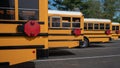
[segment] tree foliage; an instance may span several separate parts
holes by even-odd
[[[85,13],[85,17],[96,18],[101,18],[102,13],[101,10],[101,6],[100,8],[101,5],[99,1],[95,0],[87,0],[89,1],[83,2],[83,9],[80,10],[83,12],[84,15]]]
[[[81,0],[53,0],[55,3],[52,5],[54,6],[59,10],[67,10],[72,11],[76,8],[80,9],[81,8],[81,4],[82,4]]]
[[[119,16],[115,18],[114,18],[116,10],[116,9],[120,9],[120,0],[102,0],[104,2],[101,2],[101,0],[53,0],[55,2],[51,5],[57,8],[57,10],[62,10],[73,11],[77,8],[78,9],[83,13],[85,17],[94,18],[101,18],[110,19],[115,21],[119,21],[120,23],[120,16]]]
[[[114,12],[115,14],[116,4],[115,6],[116,0],[105,0],[104,7],[103,6],[104,9],[103,18],[107,18],[113,20]]]

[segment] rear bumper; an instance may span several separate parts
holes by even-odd
[[[0,46],[0,50],[4,50],[11,49],[33,49],[40,48],[38,49],[42,48],[40,49],[44,48],[44,45],[29,45],[25,46],[27,45],[23,46],[24,45],[20,46]]]

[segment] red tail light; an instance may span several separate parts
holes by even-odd
[[[105,33],[105,34],[110,35],[111,31],[110,30],[106,30]]]
[[[74,29],[73,32],[74,35],[79,36],[81,33],[81,29]]]
[[[32,51],[32,53],[36,53],[36,51]]]
[[[36,36],[40,33],[40,26],[38,22],[34,21],[28,21],[24,26],[24,32],[29,36],[35,37]]]
[[[116,30],[116,34],[120,34],[120,30]]]

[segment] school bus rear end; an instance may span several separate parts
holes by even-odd
[[[112,39],[114,40],[118,40],[120,35],[120,24],[117,22],[112,22]]]
[[[87,38],[90,43],[93,42],[109,42],[111,39],[111,35],[112,37],[111,32],[112,28],[111,23],[112,25],[111,20],[107,19],[101,19],[89,18],[85,18],[84,21],[84,34],[85,38]]]
[[[37,53],[36,49],[38,48],[46,50],[48,49],[48,4],[48,0],[1,0],[0,3],[0,63],[4,63],[8,62],[11,66],[12,65],[20,63],[32,60],[35,60],[37,57]],[[35,5],[32,5],[33,4]]]
[[[80,12],[64,11],[49,10],[48,12],[49,18],[48,16],[49,27],[48,31],[49,35],[48,37],[49,41],[48,47],[51,48],[70,48],[80,46],[78,45],[82,44],[83,38],[83,22],[84,18],[82,13]],[[76,19],[76,23],[75,21]]]

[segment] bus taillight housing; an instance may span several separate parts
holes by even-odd
[[[116,30],[116,34],[120,34],[120,30]]]
[[[81,29],[74,29],[73,32],[74,35],[77,36],[81,35]]]
[[[106,30],[105,33],[105,34],[110,35],[111,31],[110,30]]]

